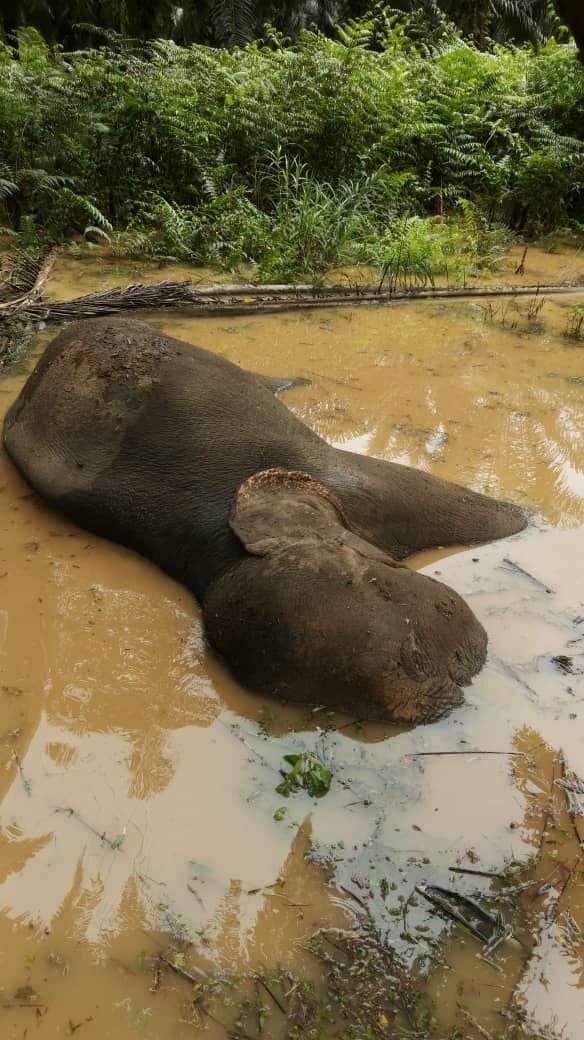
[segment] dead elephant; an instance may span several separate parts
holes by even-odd
[[[76,323],[59,334],[45,352],[7,416],[3,437],[10,456],[39,494],[76,523],[141,552],[190,589],[202,604],[206,634],[240,681],[256,691],[289,699],[334,706],[366,718],[427,723],[462,701],[461,689],[484,664],[487,638],[482,627],[460,597],[444,585],[407,568],[398,561],[415,551],[433,546],[479,542],[510,535],[526,525],[519,507],[488,498],[411,468],[332,448],[287,409],[264,381],[213,354],[168,337],[136,320],[105,318]]]

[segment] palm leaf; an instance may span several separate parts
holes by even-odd
[[[231,46],[241,46],[253,38],[256,25],[254,6],[252,0],[214,0],[212,11],[212,18],[215,32],[219,42]]]

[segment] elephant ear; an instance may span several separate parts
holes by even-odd
[[[238,487],[230,518],[230,526],[250,554],[263,556],[293,543],[321,541],[331,536],[336,528],[339,535],[348,525],[340,501],[322,482],[303,472],[280,469],[269,469],[255,474]]]

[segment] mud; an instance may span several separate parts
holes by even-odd
[[[349,927],[364,908],[409,964],[428,967],[438,1037],[458,1026],[479,1037],[460,1005],[496,1038],[508,1021],[500,1011],[524,1007],[543,1031],[553,1020],[576,1040],[584,1017],[584,956],[571,920],[584,931],[584,891],[574,827],[558,785],[560,747],[570,768],[584,774],[584,499],[584,350],[561,335],[573,300],[553,297],[534,315],[526,301],[487,307],[464,303],[409,304],[399,307],[249,319],[191,321],[185,313],[149,315],[160,328],[264,374],[302,376],[312,381],[284,398],[318,432],[339,446],[405,462],[479,489],[526,503],[534,510],[535,527],[503,544],[449,554],[423,554],[415,562],[463,593],[491,635],[489,664],[466,695],[466,703],[440,724],[409,730],[390,729],[269,702],[239,689],[204,646],[198,610],[189,595],[144,560],[68,525],[35,499],[3,454],[0,458],[0,789],[0,1035],[13,1039],[38,1028],[40,1037],[174,1038],[193,1034],[192,984],[170,969],[156,985],[154,956],[171,948],[180,965],[209,973],[251,973],[267,963],[318,980],[318,965],[299,944],[321,925]],[[494,956],[497,968],[482,960],[477,943],[432,914],[414,889],[423,880],[473,894],[493,892],[490,879],[452,873],[450,866],[502,871],[512,858],[526,864],[531,855],[531,877],[551,877],[550,888],[531,904],[517,943],[506,943]],[[284,799],[276,793],[284,754],[314,751],[333,769],[331,791],[318,801],[301,792]],[[68,297],[125,280],[125,274],[67,260],[57,268],[50,291]],[[532,252],[527,259],[542,280],[584,275],[584,260]],[[0,411],[4,415],[34,359],[0,381]],[[237,1012],[220,996],[213,1015],[231,1023]],[[207,1036],[226,1036],[223,1026],[202,1015]],[[281,1032],[277,1009],[262,1035]],[[435,966],[439,940],[448,967]],[[34,345],[38,355],[50,333],[44,331]]]

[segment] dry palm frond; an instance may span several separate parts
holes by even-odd
[[[0,318],[12,318],[26,310],[28,306],[38,300],[47,281],[55,259],[55,249],[50,249],[39,253],[31,254],[23,250],[18,250],[6,256],[0,264]]]

